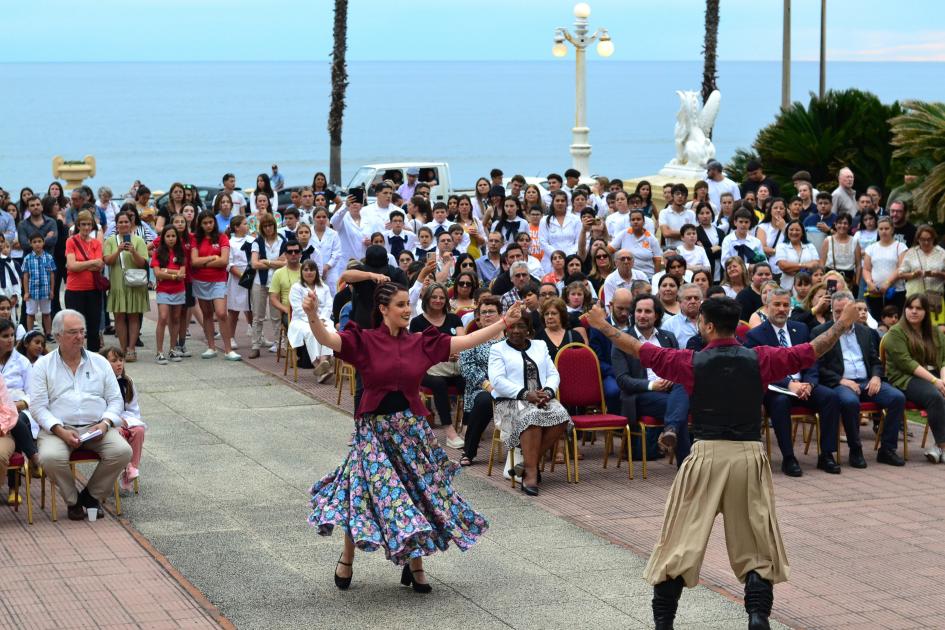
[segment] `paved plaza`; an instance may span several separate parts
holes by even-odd
[[[656,536],[672,470],[663,462],[651,463],[649,479],[626,479],[626,467],[601,469],[601,445],[585,447],[579,486],[565,483],[563,467],[546,473],[539,498],[526,498],[498,476],[486,477],[487,439],[476,466],[465,469],[456,482],[466,497],[489,518],[491,527],[481,542],[465,554],[454,550],[427,560],[433,595],[423,597],[399,585],[399,571],[379,554],[357,553],[352,587],[347,593],[336,590],[330,577],[342,540],[317,536],[306,523],[308,486],[341,461],[352,428],[350,414],[335,409],[335,387],[315,384],[309,373],[301,373],[298,385],[283,379],[273,354],[240,365],[196,358],[162,367],[150,361],[153,325],[148,320],[141,360],[129,366],[149,428],[142,465],[141,495],[123,500],[123,519],[92,523],[69,522],[61,502],[59,523],[37,508],[34,526],[26,526],[25,511],[0,510],[5,540],[0,565],[8,577],[1,588],[0,627],[189,627],[288,628],[305,627],[502,628],[651,627],[650,588],[639,576]],[[791,582],[777,586],[773,617],[793,628],[937,628],[945,615],[941,600],[944,509],[927,498],[942,495],[945,471],[919,461],[918,439],[913,439],[912,461],[904,470],[871,464],[865,472],[845,468],[840,478],[813,471],[813,455],[801,458],[806,477],[791,481],[775,473],[779,514],[793,571]],[[741,589],[729,571],[719,522],[701,575],[706,586],[684,592],[676,628],[744,628],[746,618],[740,601]],[[63,595],[55,601],[42,596],[55,589]],[[345,392],[340,407],[350,409],[351,399]]]

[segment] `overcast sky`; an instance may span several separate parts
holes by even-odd
[[[172,61],[327,60],[331,47],[333,0],[59,0],[33,0],[29,2],[5,2],[2,11],[3,36],[0,40],[1,60],[13,62],[46,61]],[[396,0],[351,0],[349,4],[349,61],[402,60],[549,60],[554,27],[573,25],[572,0],[435,0],[431,2]],[[828,0],[828,58],[833,61],[945,61],[945,13],[940,0]],[[609,28],[615,44],[614,60],[695,60],[701,57],[705,3],[699,0],[592,0],[590,25]],[[720,60],[772,60],[781,58],[782,0],[721,0]],[[817,60],[819,45],[819,1],[793,0],[793,59]]]

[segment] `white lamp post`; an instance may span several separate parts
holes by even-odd
[[[597,40],[597,52],[602,57],[608,57],[614,53],[614,45],[607,30],[601,28],[589,36],[588,32],[587,19],[591,12],[590,6],[584,2],[576,4],[573,11],[575,18],[575,31],[573,35],[564,27],[556,28],[552,53],[556,57],[564,57],[567,53],[565,41],[569,42],[575,47],[576,65],[576,88],[575,125],[572,130],[572,143],[569,148],[572,158],[572,167],[581,172],[582,176],[589,176],[589,159],[591,152],[589,141],[589,129],[586,125],[586,80],[585,49]]]

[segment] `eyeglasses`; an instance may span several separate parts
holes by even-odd
[[[602,259],[607,259],[610,257],[606,254],[599,254],[594,257],[599,260]]]

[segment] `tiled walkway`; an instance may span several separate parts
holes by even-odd
[[[772,463],[779,518],[792,570],[790,582],[776,586],[774,616],[789,625],[808,628],[924,628],[945,626],[945,598],[940,594],[945,580],[945,500],[945,465],[928,465],[919,448],[922,427],[915,426],[916,437],[910,441],[910,460],[904,469],[875,463],[874,455],[867,452],[868,470],[854,470],[846,465],[844,444],[843,474],[835,477],[815,469],[816,455],[812,444],[810,455],[804,456],[802,446],[796,450],[805,473],[802,479],[790,479],[779,473],[780,457],[776,448]],[[535,500],[547,510],[647,556],[658,536],[665,498],[675,470],[663,462],[651,462],[648,480],[643,480],[638,462],[634,481],[628,481],[625,467],[602,469],[601,449],[599,445],[585,447],[579,486],[562,483],[564,470],[549,476]],[[710,541],[702,573],[704,584],[739,599],[743,589],[730,572],[719,518]],[[298,387],[333,405],[337,392],[332,384],[318,385],[309,371],[300,372]],[[261,357],[248,363],[282,378],[283,364],[276,364],[274,356],[264,351]],[[480,449],[480,464],[467,469],[470,474],[485,478],[489,430]],[[350,412],[353,404],[345,386],[340,407]],[[863,427],[863,443],[872,443],[872,429]],[[494,474],[491,483],[508,489],[508,484]],[[242,330],[236,339],[243,344],[247,339]]]
[[[25,500],[17,513],[9,506],[0,506],[0,575],[0,629],[123,628],[219,628],[208,602],[198,593],[189,591],[118,520],[109,515],[93,523],[69,521],[66,517],[66,507],[60,497],[58,510],[59,522],[52,523],[47,501],[46,512],[39,509],[39,483],[34,483],[34,524],[28,525]]]

